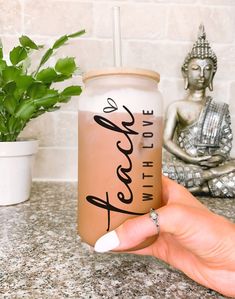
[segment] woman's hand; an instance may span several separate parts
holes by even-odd
[[[211,212],[183,187],[163,176],[163,200],[164,206],[156,210],[159,216],[160,232],[155,241],[150,245],[142,249],[130,252],[132,253],[146,255],[152,255],[168,263],[178,269],[197,282],[207,287],[217,291],[226,296],[235,296],[235,225],[224,218]],[[96,243],[95,250],[99,252],[104,252],[109,250],[124,251],[135,247],[150,237],[156,235],[157,229],[149,215],[149,214],[130,219],[125,222],[114,231],[110,232],[99,239]]]

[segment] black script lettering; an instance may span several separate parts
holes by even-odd
[[[106,200],[90,195],[87,196],[86,199],[88,202],[100,208],[107,210],[108,216],[108,222],[106,231],[109,231],[110,227],[110,213],[111,211],[120,213],[125,214],[138,216],[139,215],[143,215],[144,213],[133,212],[121,209],[118,208],[112,205],[109,200],[109,195],[107,191],[106,193]]]
[[[123,192],[118,192],[117,195],[120,201],[126,204],[130,204],[133,200],[133,194],[131,189],[129,185],[132,181],[132,179],[128,176],[127,172],[131,172],[130,171],[132,168],[132,163],[130,163],[130,167],[129,168],[125,168],[120,165],[118,166],[117,171],[117,175],[120,180],[124,183],[129,192],[129,198],[125,198],[125,196]],[[128,156],[128,160],[131,162],[130,158]]]
[[[126,106],[122,106],[126,111],[130,117],[130,121],[122,121],[122,128],[114,123],[110,120],[104,117],[99,115],[94,115],[94,121],[104,128],[115,132],[123,134],[129,142],[129,148],[124,149],[121,145],[121,140],[117,141],[116,145],[119,150],[126,158],[128,162],[128,166],[123,168],[123,165],[119,165],[116,170],[117,176],[121,182],[125,185],[129,195],[130,196],[126,197],[123,192],[118,192],[117,195],[118,198],[122,203],[129,204],[133,201],[133,193],[130,187],[132,180],[128,174],[132,169],[132,162],[129,156],[130,156],[133,151],[133,144],[129,135],[138,135],[139,133],[133,130],[129,127],[134,125],[135,121],[134,115],[131,112]],[[106,201],[92,195],[87,196],[86,198],[88,202],[99,207],[108,210],[108,227],[107,232],[110,227],[110,211],[134,215],[141,215],[141,214],[120,209],[113,206],[109,203],[108,191],[106,194]],[[110,112],[110,108],[117,107],[116,103],[111,99],[107,102],[111,105],[108,108],[108,113]]]
[[[124,109],[128,112],[131,117],[131,121],[127,122],[128,121],[123,121],[122,124],[126,131],[116,125],[111,121],[102,116],[99,115],[95,115],[94,118],[97,123],[103,127],[107,129],[115,131],[127,135],[129,134],[138,135],[138,132],[135,131],[129,128],[126,127],[131,126],[136,122],[133,115],[127,107],[123,106]]]
[[[107,100],[108,106],[106,106],[103,110],[104,113],[111,113],[119,109],[118,108],[118,107],[116,103],[112,98],[108,98]]]
[[[122,121],[122,124],[125,129],[121,128],[115,124],[111,121],[103,117],[104,116],[95,115],[94,118],[97,123],[107,129],[115,131],[124,134],[124,135],[127,139],[130,145],[130,149],[124,149],[120,146],[121,142],[122,141],[117,141],[116,145],[119,150],[124,154],[127,159],[129,163],[129,167],[125,168],[120,165],[117,168],[117,175],[120,180],[124,183],[127,188],[129,192],[129,197],[125,199],[125,195],[121,192],[118,192],[117,196],[121,202],[128,204],[132,202],[133,200],[133,194],[131,189],[129,185],[132,181],[128,174],[131,170],[132,168],[132,164],[131,160],[129,156],[133,151],[133,144],[129,136],[130,135],[136,135],[139,133],[127,127],[132,126],[133,126],[135,122],[134,116],[126,106],[122,106],[128,113],[131,119],[130,121]],[[123,176],[119,173],[121,169],[121,173],[125,176]]]
[[[128,149],[124,149],[120,146],[121,142],[122,141],[117,141],[117,142],[116,144],[118,149],[124,154],[128,157],[128,155],[130,155],[133,151],[133,145],[131,140],[129,136],[128,135],[126,136],[129,142],[130,146],[130,148]]]
[[[129,192],[129,198],[125,198],[125,194],[124,196],[123,192],[118,192],[118,194],[117,195],[120,201],[127,204],[131,203],[133,199],[133,194],[129,186],[129,185],[132,181],[132,180],[128,175],[132,168],[132,162],[129,156],[133,151],[133,145],[129,136],[127,134],[126,136],[130,144],[130,148],[128,149],[124,149],[120,146],[121,142],[122,141],[118,141],[117,144],[117,148],[124,154],[128,161],[129,165],[129,167],[125,168],[121,166],[123,165],[119,165],[116,172],[119,179],[124,183],[127,188]]]

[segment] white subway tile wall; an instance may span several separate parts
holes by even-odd
[[[182,98],[184,94],[183,82],[180,70],[184,57],[191,48],[197,34],[199,23],[204,22],[208,38],[218,57],[218,70],[214,80],[214,90],[212,94],[215,99],[229,103],[232,117],[233,130],[235,135],[235,0],[122,0],[118,1],[112,0],[14,0],[8,1],[0,0],[0,33],[6,52],[13,47],[17,42],[19,35],[26,34],[36,41],[50,45],[55,39],[61,35],[82,29],[86,29],[87,34],[76,40],[71,41],[69,45],[59,50],[58,56],[75,56],[78,64],[83,72],[96,68],[112,66],[113,62],[112,41],[112,6],[121,6],[121,20],[123,56],[123,64],[127,66],[140,67],[154,70],[160,73],[161,77],[160,89],[164,97],[164,109],[172,102]],[[21,136],[37,136],[40,140],[40,149],[35,161],[34,180],[50,180],[77,181],[77,106],[78,98],[76,97],[58,111],[46,114],[32,121],[25,129]],[[81,83],[81,77],[77,76],[72,83]],[[234,143],[233,153],[235,157],[235,145]],[[63,82],[60,87],[64,87]]]

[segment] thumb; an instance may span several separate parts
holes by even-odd
[[[100,238],[97,241],[94,248],[96,252],[106,252],[112,250],[125,250],[132,249],[136,247],[144,242],[149,238],[154,236],[156,237],[158,233],[158,229],[148,213],[142,216],[137,217],[126,220],[124,223],[114,230],[104,235]],[[158,221],[160,230],[160,234],[166,232],[174,234],[179,231],[182,226],[182,205],[176,204],[171,204],[155,210],[159,216]]]

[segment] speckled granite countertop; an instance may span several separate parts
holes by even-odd
[[[44,299],[75,298],[121,298],[125,299],[180,298],[226,298],[216,293],[198,285],[176,270],[151,257],[107,253],[103,254],[94,253],[87,245],[81,243],[76,233],[76,184],[60,183],[34,183],[30,200],[22,204],[8,207],[0,207],[0,298],[14,298],[18,299],[25,298],[29,299],[40,298]],[[235,220],[235,199],[200,199],[214,211]]]

